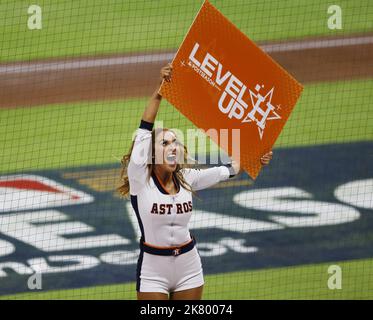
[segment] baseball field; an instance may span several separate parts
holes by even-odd
[[[0,147],[0,285],[0,299],[135,299],[137,236],[128,200],[120,199],[115,193],[119,177],[119,160],[129,147],[148,98],[155,86],[160,68],[172,59],[203,1],[151,1],[143,0],[119,1],[38,1],[42,11],[42,30],[28,30],[28,1],[5,1],[0,3],[1,38],[0,59]],[[237,179],[200,193],[202,201],[195,201],[196,217],[191,226],[199,242],[206,280],[204,299],[373,299],[373,166],[373,6],[370,0],[337,1],[343,12],[342,29],[329,29],[327,23],[329,2],[321,0],[261,1],[210,1],[243,32],[304,85],[304,91],[275,146],[273,163],[264,170],[254,184],[245,173]],[[31,187],[51,180],[84,195],[85,202],[44,203],[31,203],[23,198],[44,190]],[[158,118],[164,126],[185,130],[195,126],[164,100]],[[18,179],[21,174],[36,183],[22,187],[24,192],[7,199],[8,184],[2,182]],[[342,269],[342,288],[330,289],[328,268],[334,264]],[[41,290],[27,288],[28,277],[36,271],[39,265],[44,279]],[[61,247],[50,245],[52,232],[75,242],[77,246]],[[268,207],[256,207],[249,199],[262,196],[263,188],[269,192],[264,198]]]

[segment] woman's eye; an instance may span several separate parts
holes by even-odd
[[[167,146],[167,142],[165,141],[163,141],[162,144],[162,146]]]

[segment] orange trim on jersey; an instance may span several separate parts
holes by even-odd
[[[177,194],[180,190],[180,185],[177,181],[174,173],[173,171],[172,176],[173,180],[177,191]]]
[[[155,176],[159,183],[167,194],[171,195],[164,185],[163,185],[162,181],[159,177],[153,169],[153,171]],[[172,172],[172,178],[174,182],[177,193],[179,192],[180,188],[178,188],[178,185],[175,180],[174,175]]]
[[[165,192],[167,192],[167,194],[170,194],[163,184],[162,181],[158,176],[155,171],[153,171],[157,180],[158,180],[159,184],[161,185]]]
[[[186,242],[187,243],[182,244],[179,246],[177,246],[165,247],[152,245],[146,242],[143,242],[143,244],[149,247],[151,247],[157,249],[171,249],[171,250],[175,249],[179,249],[187,245],[193,241],[193,239],[190,240]]]

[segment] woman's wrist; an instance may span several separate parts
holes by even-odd
[[[153,97],[154,99],[161,100],[162,98],[162,96],[159,91],[160,91],[160,87],[159,85],[155,91],[154,90]]]
[[[157,90],[154,94],[154,98],[158,100],[162,100],[162,96]]]

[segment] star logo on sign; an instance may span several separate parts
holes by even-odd
[[[274,87],[263,96],[263,95],[258,92],[265,86],[257,84],[255,88],[255,93],[249,89],[251,102],[253,107],[251,110],[242,121],[242,123],[251,122],[255,122],[258,128],[260,139],[262,139],[266,125],[266,122],[270,120],[277,120],[282,118],[275,110],[276,109],[272,104],[272,99],[273,93],[275,88]]]

